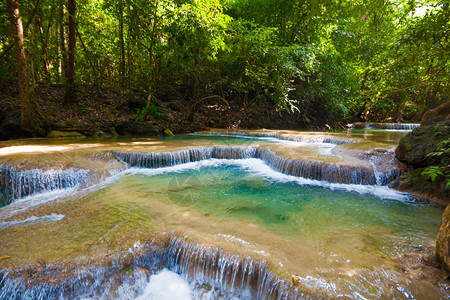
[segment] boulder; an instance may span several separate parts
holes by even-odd
[[[47,136],[49,138],[69,138],[67,137],[74,138],[85,138],[85,136],[78,132],[74,131],[67,131],[69,132],[61,131],[50,131]]]
[[[448,205],[445,210],[440,224],[437,236],[436,247],[436,252],[439,258],[446,269],[450,271],[450,205]]]
[[[421,123],[423,125],[427,124],[430,120],[450,120],[450,102],[447,102],[443,104],[434,109],[429,110],[423,115]]]
[[[443,215],[437,236],[436,245],[436,252],[443,266],[450,271],[450,207],[449,203],[450,189],[447,188],[450,156],[448,149],[442,147],[439,155],[428,155],[433,152],[436,153],[439,143],[450,138],[450,120],[449,116],[450,108],[450,103],[446,103],[435,109],[429,111],[425,114],[420,127],[412,131],[401,140],[396,150],[396,155],[399,160],[407,165],[408,172],[401,177],[400,188],[410,191],[414,191],[431,199],[436,196],[435,202],[447,205]],[[433,177],[429,176],[430,169],[426,169],[432,166],[441,173]]]
[[[414,168],[426,167],[439,164],[441,159],[440,157],[432,156],[426,156],[431,152],[435,151],[438,143],[450,137],[450,121],[446,120],[434,122],[427,122],[426,124],[415,129],[400,140],[399,145],[396,150],[396,157],[402,162]]]
[[[160,135],[160,130],[153,124],[149,122],[124,121],[118,121],[114,122],[113,126],[120,135],[124,135],[145,136],[153,136]]]
[[[21,127],[21,123],[20,110],[13,110],[7,112],[4,114],[0,114],[0,140],[5,140],[17,138],[27,138],[32,136],[29,133],[22,130]]]

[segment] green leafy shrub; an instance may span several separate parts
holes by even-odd
[[[153,119],[161,117],[163,114],[159,112],[159,106],[153,104],[137,110],[137,116],[135,117],[135,121],[137,122],[141,122],[145,121],[149,119]]]
[[[443,140],[437,144],[436,151],[431,152],[426,156],[431,157],[441,157],[443,166],[431,166],[425,169],[421,174],[427,178],[430,178],[433,183],[438,177],[443,176],[447,181],[446,188],[450,188],[450,172],[449,163],[448,159],[450,155],[450,138]],[[436,131],[435,135],[441,135],[442,133]]]

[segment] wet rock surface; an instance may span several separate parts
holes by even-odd
[[[153,136],[160,135],[160,131],[154,124],[147,122],[122,121],[116,121],[118,122],[114,122],[114,127],[117,132],[121,135],[130,135]]]
[[[442,146],[444,142],[450,138],[450,120],[445,120],[446,115],[425,121],[422,126],[412,131],[401,140],[396,150],[396,156],[398,160],[404,164],[404,169],[405,173],[401,176],[400,189],[414,192],[431,200],[445,206],[450,202],[450,189],[447,188],[450,153],[447,146]],[[430,167],[435,168],[435,175],[429,175]],[[438,152],[439,146],[441,148]]]
[[[436,251],[439,258],[447,270],[450,270],[450,206],[448,206],[444,212],[441,223],[438,230],[436,246]]]
[[[425,167],[440,163],[441,157],[432,156],[428,156],[428,154],[436,150],[438,143],[446,139],[450,138],[450,121],[445,121],[431,122],[429,121],[422,126],[414,130],[401,140],[396,151],[396,156],[401,162],[405,163],[414,168]]]
[[[404,163],[408,172],[401,177],[400,188],[404,190],[413,191],[430,199],[433,199],[438,203],[444,206],[449,204],[450,200],[450,188],[448,187],[450,159],[450,154],[449,147],[444,143],[450,139],[450,129],[449,110],[450,106],[448,103],[426,113],[421,126],[402,138],[396,151],[396,155],[399,160]],[[436,251],[439,258],[445,268],[450,270],[450,208],[448,205],[445,211],[438,231],[436,245]]]

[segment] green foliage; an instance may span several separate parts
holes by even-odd
[[[444,176],[444,174],[441,169],[440,167],[436,166],[432,166],[427,168],[426,168],[421,174],[425,176],[430,178],[433,183],[436,178],[438,176]]]
[[[422,173],[423,176],[430,178],[433,183],[436,178],[440,176],[445,177],[447,181],[446,188],[450,188],[450,170],[449,166],[450,150],[450,138],[446,138],[448,139],[443,140],[437,144],[436,150],[427,154],[428,157],[437,157],[441,158],[442,166],[431,166],[425,169]],[[439,132],[435,132],[435,135],[442,134]]]
[[[440,157],[446,155],[448,156],[450,151],[450,138],[443,140],[437,144],[437,146],[436,151],[431,152],[427,154],[427,157]],[[436,133],[440,133],[438,132],[434,133],[437,135]]]
[[[140,109],[138,109],[137,114],[135,118],[135,122],[141,122],[146,121],[150,119],[153,119],[161,117],[163,114],[159,112],[159,107],[153,104]]]
[[[255,105],[259,102],[272,103],[275,109],[302,114],[300,119],[308,124],[319,110],[330,124],[361,120],[380,121],[398,121],[419,120],[423,112],[448,100],[450,59],[448,28],[450,17],[449,3],[445,0],[345,1],[319,0],[315,1],[243,0],[77,0],[77,16],[76,79],[78,84],[94,84],[149,91],[149,102],[153,92],[161,87],[170,87],[194,102],[212,95],[219,95],[225,99],[230,95],[235,95],[243,106]],[[33,64],[36,80],[52,83],[64,83],[64,58],[60,30],[67,27],[67,13],[61,18],[62,2],[21,0],[21,9],[28,52]],[[0,2],[0,78],[16,78],[12,48],[13,42],[5,3]],[[158,112],[145,111],[141,110],[137,116],[158,117]]]

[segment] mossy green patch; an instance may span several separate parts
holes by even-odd
[[[85,138],[85,136],[78,132],[74,131],[62,132],[64,131],[52,131],[48,133],[47,137],[50,138],[65,138],[69,137],[76,138]]]

